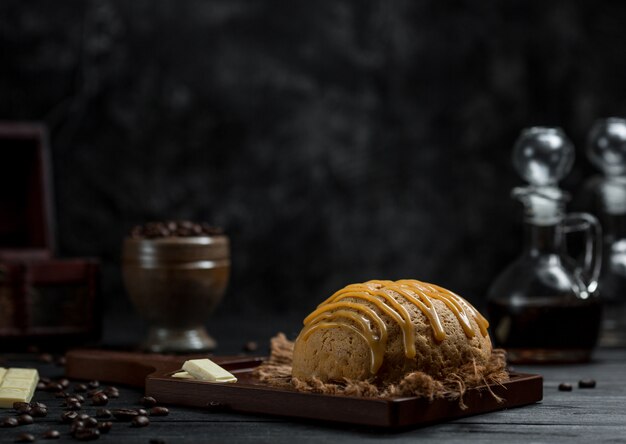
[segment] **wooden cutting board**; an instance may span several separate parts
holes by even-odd
[[[252,374],[254,368],[264,361],[263,357],[211,356],[211,359],[237,376],[239,382],[232,384],[220,384],[174,378],[170,376],[182,367],[185,361],[199,356],[160,355],[96,350],[72,350],[66,356],[66,374],[69,378],[89,380],[94,379],[111,383],[123,384],[145,388],[146,395],[155,397],[159,403],[258,414],[263,414],[391,428],[426,425],[458,418],[536,403],[543,398],[543,380],[540,375],[512,373],[509,380],[501,385],[494,384],[488,388],[505,401],[500,403],[496,401],[486,386],[468,390],[463,398],[467,409],[460,408],[458,401],[441,399],[430,401],[424,398],[408,397],[386,399],[343,396],[299,392],[295,390],[274,388],[260,382]]]

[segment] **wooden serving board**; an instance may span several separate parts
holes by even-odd
[[[388,399],[305,393],[294,390],[274,388],[260,382],[252,374],[254,368],[264,361],[262,357],[211,356],[211,359],[237,376],[239,382],[232,384],[223,384],[173,378],[172,374],[181,368],[185,361],[199,356],[183,356],[161,355],[95,350],[74,350],[67,353],[66,377],[89,380],[93,379],[145,388],[146,395],[155,397],[160,403],[259,414],[263,414],[391,428],[418,426],[535,403],[543,398],[543,379],[540,375],[512,373],[509,381],[499,385],[490,385],[491,391],[506,400],[498,404],[486,386],[468,390],[463,398],[467,409],[460,408],[458,401],[441,399],[431,401],[417,397],[403,397]]]

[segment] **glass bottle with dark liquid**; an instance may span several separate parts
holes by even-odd
[[[564,213],[568,195],[557,187],[557,183],[570,171],[574,158],[574,148],[560,129],[535,127],[523,131],[514,148],[513,163],[519,174],[528,182],[530,186],[514,188],[512,195],[524,205],[524,223],[525,239],[522,254],[497,277],[488,292],[488,307],[492,336],[497,346],[506,348],[510,362],[583,362],[589,360],[598,338],[602,307],[597,291],[600,266],[601,232],[598,220],[586,213]],[[585,253],[579,262],[566,254],[565,235],[574,232],[585,233]]]
[[[603,172],[602,176],[591,179],[587,185],[592,192],[595,199],[595,209],[602,223],[604,235],[603,253],[603,266],[600,278],[601,298],[604,305],[603,325],[600,338],[600,344],[606,346],[626,346],[626,119],[618,118],[599,119],[593,126],[589,135],[587,154],[590,161]]]

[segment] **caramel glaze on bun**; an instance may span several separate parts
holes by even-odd
[[[324,302],[304,320],[304,327],[294,344],[292,376],[301,379],[318,378],[322,381],[371,380],[388,383],[398,381],[410,372],[421,371],[435,378],[445,378],[447,374],[472,361],[481,367],[488,364],[493,349],[487,332],[488,322],[470,303],[454,293],[438,286],[415,280],[384,281],[374,280],[359,284],[353,284],[341,289]]]

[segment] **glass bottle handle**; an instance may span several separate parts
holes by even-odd
[[[582,231],[585,231],[585,250],[582,269],[583,274],[586,278],[587,291],[591,294],[597,290],[601,268],[602,256],[602,233],[601,226],[597,218],[590,214],[581,212],[579,213],[570,213],[565,215],[564,220],[564,230],[565,234]]]

